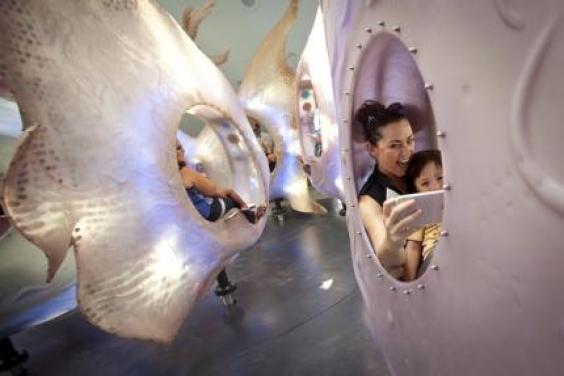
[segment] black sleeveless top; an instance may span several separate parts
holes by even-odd
[[[370,196],[372,198],[382,206],[384,202],[387,199],[386,194],[386,189],[390,189],[394,191],[399,195],[405,194],[403,192],[392,184],[390,179],[379,171],[378,166],[376,165],[373,172],[363,186],[359,193],[359,196],[366,195]]]

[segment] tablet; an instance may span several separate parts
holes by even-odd
[[[407,200],[415,200],[415,207],[422,210],[421,215],[410,225],[419,228],[427,225],[441,223],[443,215],[443,202],[444,190],[439,190],[437,191],[425,192],[398,196],[394,200],[396,205]]]

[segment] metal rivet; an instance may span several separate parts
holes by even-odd
[[[348,124],[348,120],[346,119],[344,119],[343,122],[344,124]]]
[[[416,47],[411,47],[410,49],[409,47],[409,52],[413,54],[417,54],[418,51]]]
[[[362,47],[362,44],[358,43],[360,44],[356,44],[358,45],[356,46],[358,49],[362,49],[363,45]]]
[[[439,270],[439,266],[435,264],[436,265],[432,265],[431,268],[432,270],[437,271]]]
[[[434,85],[432,84],[426,84],[425,87],[426,90],[432,90],[434,89]]]
[[[381,21],[383,20],[380,21],[379,20],[377,24],[382,27],[385,26],[385,21]]]
[[[404,290],[403,293],[405,295],[410,295],[411,291],[410,293],[410,290]]]
[[[357,235],[361,235],[363,233],[361,231],[357,231],[356,233]]]
[[[347,96],[351,95],[350,94],[350,92],[349,93],[348,91],[343,93]]]
[[[372,28],[368,27],[364,30],[368,33],[372,33]]]
[[[426,287],[422,284],[418,284],[417,287],[419,290],[422,290]]]
[[[438,137],[444,138],[446,137],[446,133],[443,131],[437,131],[436,134]]]
[[[440,236],[443,237],[447,237],[449,235],[448,231],[444,230],[440,232]]]
[[[401,29],[399,25],[395,26],[394,26],[392,30],[397,33],[400,33],[401,31]]]
[[[355,67],[354,69],[354,66],[349,66],[349,68],[347,68],[351,71],[354,71]]]
[[[352,177],[348,176],[347,175],[346,180],[350,181],[352,179],[350,178]]]
[[[452,188],[450,184],[446,183],[448,184],[444,184],[442,187],[443,190],[447,190],[448,191],[452,189],[450,188]]]
[[[355,206],[355,204],[348,205],[352,208],[356,207]]]
[[[383,278],[383,274],[381,273],[377,273],[377,278]]]
[[[368,258],[372,258],[372,256],[369,252],[369,254],[366,254],[367,259]]]
[[[394,286],[390,286],[389,289],[391,291],[396,291],[396,287]]]

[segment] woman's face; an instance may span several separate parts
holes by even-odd
[[[381,138],[376,145],[369,144],[369,154],[378,161],[379,170],[386,175],[400,178],[404,176],[410,159],[414,151],[413,133],[410,125],[406,118],[395,122],[390,123],[385,126],[380,128]]]
[[[442,167],[433,162],[431,162],[426,164],[419,175],[415,178],[414,183],[417,192],[424,192],[440,190],[442,188],[443,176],[442,171]]]
[[[176,144],[176,152],[177,162],[183,162],[184,160],[184,155],[185,151],[183,147],[179,141],[177,139]]]

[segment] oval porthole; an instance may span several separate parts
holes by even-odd
[[[398,280],[415,280],[423,274],[435,252],[440,237],[443,207],[442,188],[442,170],[441,155],[438,149],[433,111],[424,81],[411,52],[397,36],[383,32],[374,35],[364,50],[357,68],[353,97],[351,138],[352,162],[364,231],[364,239],[377,257],[372,257],[380,266]],[[416,223],[412,228],[406,227],[401,229],[407,237],[402,250],[390,253],[376,252],[372,243],[379,232],[369,229],[372,218],[366,212],[366,196],[381,206],[386,199],[403,200],[403,195],[417,193],[415,205],[423,210],[421,217],[425,218],[425,223]],[[369,130],[369,140],[366,139],[364,126]],[[392,105],[399,102],[402,106]]]
[[[195,184],[191,190],[187,188],[187,194],[200,214],[208,220],[214,221],[226,214],[230,209],[250,205],[261,206],[265,204],[264,186],[254,159],[239,130],[232,122],[210,106],[198,105],[191,108],[183,115],[178,136],[177,151],[176,156],[179,167],[184,166],[203,177],[199,181],[203,180],[213,182],[217,189],[224,190],[231,190],[236,193],[221,197],[207,194]]]

